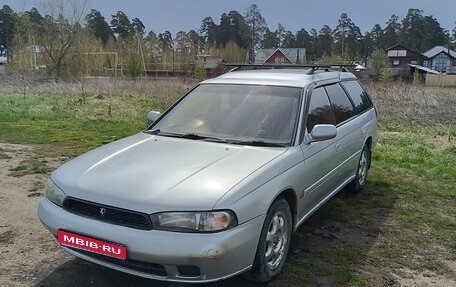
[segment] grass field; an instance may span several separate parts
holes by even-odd
[[[343,192],[326,204],[300,228],[294,237],[284,273],[270,286],[300,286],[304,284],[330,286],[392,286],[401,282],[422,282],[424,287],[428,282],[456,282],[456,90],[430,88],[397,84],[385,85],[369,84],[367,88],[378,110],[380,119],[378,143],[373,155],[372,167],[365,192],[354,197]],[[194,84],[189,82],[159,80],[151,84],[137,83],[130,89],[125,87],[100,90],[94,86],[88,88],[83,96],[79,90],[69,89],[63,92],[54,92],[44,89],[13,90],[0,87],[0,131],[0,141],[11,143],[31,144],[36,146],[36,157],[29,162],[25,162],[10,171],[13,175],[20,176],[26,173],[49,173],[45,158],[72,157],[90,149],[137,132],[145,127],[147,112],[151,110],[163,110]],[[0,151],[0,158],[7,156]]]

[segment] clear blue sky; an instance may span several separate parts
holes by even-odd
[[[295,32],[302,28],[309,30],[313,28],[320,29],[322,25],[327,24],[333,29],[336,25],[341,13],[345,12],[361,29],[363,33],[378,23],[383,27],[392,14],[396,14],[401,19],[406,15],[409,8],[415,8],[423,10],[425,15],[432,15],[437,19],[443,28],[451,31],[456,25],[456,0],[315,0],[311,1],[305,0],[283,0],[279,1],[265,0],[248,1],[242,0],[124,0],[86,0],[89,4],[89,10],[93,8],[100,11],[109,23],[113,14],[120,10],[124,12],[132,19],[137,17],[145,24],[147,32],[151,30],[158,34],[168,29],[174,36],[177,31],[199,30],[202,19],[210,15],[217,24],[222,13],[236,10],[242,14],[253,3],[258,5],[271,30],[275,30],[279,22],[287,29]],[[0,6],[9,5],[17,12],[25,11],[36,5],[41,0],[0,0]]]

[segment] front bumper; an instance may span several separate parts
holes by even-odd
[[[123,266],[77,250],[64,247],[69,253],[86,260],[117,270],[139,276],[158,280],[199,283],[215,281],[234,276],[249,269],[253,262],[263,222],[264,216],[258,217],[229,230],[216,233],[181,233],[152,230],[148,231],[129,228],[86,218],[69,212],[51,202],[44,196],[40,201],[38,208],[38,217],[46,228],[56,237],[58,228],[72,232],[125,245],[127,249],[127,260],[137,261],[162,265],[166,271],[166,277],[133,269],[127,265]],[[190,276],[179,272],[179,266],[193,266],[199,268],[199,276]]]

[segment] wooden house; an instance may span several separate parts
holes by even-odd
[[[407,77],[411,76],[411,70],[409,64],[414,65],[422,65],[424,56],[420,53],[412,50],[404,46],[400,45],[396,45],[385,50],[389,59],[390,65],[391,73],[393,77]]]
[[[306,62],[306,52],[305,48],[276,48],[274,49],[258,49],[255,54],[255,59],[254,64],[302,64]]]
[[[423,62],[423,66],[441,72],[453,73],[456,72],[456,52],[442,46],[436,46],[431,49],[423,53],[425,58]]]

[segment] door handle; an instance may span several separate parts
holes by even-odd
[[[361,135],[363,135],[367,132],[368,128],[367,126],[363,126],[361,129]]]
[[[338,153],[341,149],[341,144],[340,143],[336,143],[335,146],[336,153],[337,151]]]

